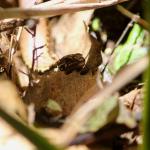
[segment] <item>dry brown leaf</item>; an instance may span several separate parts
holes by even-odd
[[[77,104],[84,93],[86,93],[89,88],[96,84],[96,80],[97,74],[93,75],[90,73],[89,73],[85,75],[80,75],[80,73],[76,72],[74,72],[68,75],[65,75],[64,72],[58,71],[60,72],[52,72],[47,75],[45,74],[44,76],[44,74],[40,77],[36,79],[40,81],[39,82],[34,84],[33,86],[28,88],[25,98],[24,98],[26,102],[30,103],[34,103],[36,111],[38,111],[42,108],[45,108],[49,99],[55,100],[62,108],[63,112],[61,113],[64,115],[68,115]]]
[[[143,90],[141,89],[137,89],[137,88],[124,95],[120,97],[121,102],[131,111],[133,111],[135,113],[142,113],[142,109],[143,97]]]

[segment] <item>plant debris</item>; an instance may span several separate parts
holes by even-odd
[[[11,1],[5,0],[3,4],[0,3],[0,39],[0,148],[10,147],[15,148],[8,143],[15,143],[18,148],[22,147],[27,150],[44,147],[47,149],[78,149],[89,150],[98,149],[119,150],[138,149],[142,142],[141,122],[143,118],[142,110],[143,112],[144,86],[145,84],[141,77],[148,65],[148,61],[149,41],[150,37],[148,32],[149,24],[146,20],[142,19],[142,6],[140,1],[128,1],[124,6],[109,7],[122,2],[126,0],[109,0],[105,1],[91,0],[78,0],[74,1],[70,0],[49,0],[51,1],[33,0],[30,3],[26,0]]]

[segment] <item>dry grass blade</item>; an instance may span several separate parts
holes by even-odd
[[[68,4],[62,3],[62,5],[59,4],[59,3],[52,6],[52,4],[51,3],[50,7],[37,8],[37,6],[33,7],[30,9],[13,8],[7,9],[0,9],[0,19],[13,18],[24,18],[39,17],[43,16],[44,17],[50,17],[63,14],[66,13],[70,13],[80,11],[91,9],[102,8],[102,7],[106,7],[117,4],[123,2],[128,1],[126,0],[109,0],[98,3],[94,3],[72,4]]]
[[[86,121],[93,111],[94,110],[101,104],[110,96],[115,92],[120,89],[128,83],[133,79],[143,72],[146,68],[148,64],[148,57],[146,56],[142,58],[137,62],[126,67],[120,72],[118,74],[114,79],[111,85],[106,86],[105,88],[96,94],[92,97],[82,106],[74,113],[69,117],[62,129],[61,143],[61,144],[65,145],[69,144],[69,143],[80,130]],[[84,97],[83,98],[84,100]]]

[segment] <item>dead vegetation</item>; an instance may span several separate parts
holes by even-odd
[[[8,147],[28,150],[37,148],[48,149],[58,149],[49,143],[55,144],[59,147],[66,149],[109,149],[118,150],[137,149],[142,142],[142,132],[140,126],[142,118],[144,87],[144,83],[141,78],[142,74],[148,66],[149,33],[147,31],[149,28],[149,23],[140,17],[139,11],[142,15],[141,2],[136,0],[126,2],[124,7],[115,5],[125,1],[126,0],[106,0],[102,1],[94,0],[52,0],[45,2],[41,0],[32,0],[30,3],[28,0],[10,1],[0,1],[0,87],[0,148],[5,149]],[[45,145],[41,142],[45,137]],[[128,19],[123,15],[127,15]],[[105,11],[107,12],[104,17]],[[116,27],[116,21],[118,28]]]

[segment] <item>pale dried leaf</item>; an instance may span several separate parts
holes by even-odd
[[[137,88],[124,95],[120,97],[121,102],[128,108],[132,111],[136,112],[140,111],[141,113],[142,109],[141,111],[142,107],[143,93],[142,89],[137,89]]]
[[[18,92],[14,84],[8,80],[0,80],[0,107],[6,111],[13,115],[16,113],[18,113],[21,117],[22,119],[26,120],[27,116],[26,108],[18,94]]]
[[[142,116],[143,106],[143,100],[144,96],[143,93],[144,95],[143,89],[137,89],[137,88],[124,95],[120,97],[121,104],[122,102],[128,109],[132,114],[133,112],[133,114],[135,118],[136,119],[140,121]]]
[[[5,53],[9,50],[10,46],[10,42],[6,34],[7,33],[0,33],[0,48],[3,53]]]
[[[43,19],[39,19],[39,21],[37,25],[36,26],[36,33],[35,38],[29,33],[24,29],[23,30],[21,35],[20,44],[22,56],[25,63],[29,68],[43,72],[46,70],[48,70],[50,66],[56,62],[57,58],[55,54],[53,53],[52,41],[50,41],[50,37],[48,25],[48,21],[47,20],[42,18]],[[34,3],[29,3],[28,1],[24,0],[25,1],[20,1],[20,5],[24,8],[33,7]],[[36,54],[33,59],[33,54],[36,48],[41,47],[41,46],[45,46],[41,48],[36,50]],[[32,67],[34,61],[35,65],[33,66]],[[25,4],[27,3],[28,5]]]
[[[35,148],[27,139],[18,133],[9,125],[2,119],[0,117],[0,150],[10,150],[14,149],[18,150],[16,149],[20,150],[18,149],[25,150],[34,150]]]
[[[119,103],[119,109],[120,107],[119,111],[120,109],[119,114],[117,119],[117,123],[122,124],[124,124],[130,128],[134,128],[137,124],[135,119],[132,113],[131,114],[131,110],[130,112],[122,103]]]
[[[13,58],[13,66],[11,72],[12,70],[12,76],[11,74],[13,82],[17,83],[21,88],[27,87],[29,84],[29,71],[27,67],[24,63],[21,57],[20,53],[16,53]]]
[[[70,14],[66,14],[62,16],[59,20],[57,24],[56,23],[52,29],[52,35],[55,41],[55,49],[56,53],[59,57],[60,58],[66,55],[70,54],[79,53],[83,54],[83,57],[86,57],[88,54],[89,50],[91,46],[91,42],[90,41],[89,36],[86,29],[85,24],[88,25],[92,16],[93,12],[93,10],[88,11],[80,12]]]
[[[38,59],[33,61],[35,61],[35,64],[34,69],[42,72],[49,69],[50,66],[55,63],[57,59],[56,58],[55,56],[51,56],[50,53],[50,51],[52,51],[51,47],[49,47],[50,42],[49,39],[50,38],[48,34],[49,34],[48,29],[47,23],[46,20],[42,19],[40,19],[38,25],[37,24],[35,46],[37,48],[41,46],[45,46],[43,48],[37,49],[36,54],[36,55]],[[34,39],[31,34],[30,34],[24,29],[21,35],[20,43],[22,56],[24,61],[25,61],[25,64],[30,68],[32,67],[33,59],[34,41]]]

